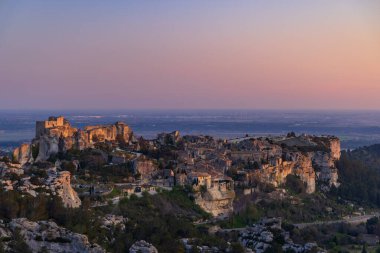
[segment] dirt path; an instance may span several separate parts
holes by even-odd
[[[338,220],[324,221],[319,221],[307,223],[301,223],[293,224],[296,228],[302,229],[310,226],[321,225],[337,224],[341,223],[356,224],[364,223],[371,218],[380,216],[380,213],[374,213],[372,214],[371,214],[356,216],[351,217]],[[246,227],[242,228],[222,229],[219,231],[227,232],[238,231],[242,231],[246,229]]]
[[[303,223],[293,224],[298,228],[303,228],[316,225],[324,225],[341,223],[358,224],[363,223],[372,218],[380,215],[380,213],[373,213],[375,214],[371,214],[356,216],[351,217],[342,219],[341,220],[323,221],[319,221],[307,223]]]

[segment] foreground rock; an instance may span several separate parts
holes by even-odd
[[[0,222],[0,236],[4,243],[6,250],[11,250],[12,244],[12,239],[15,234],[19,233],[25,242],[33,252],[40,252],[44,251],[58,253],[70,252],[97,253],[102,253],[106,251],[99,246],[100,245],[90,243],[85,235],[74,233],[66,229],[59,226],[55,223],[51,221],[42,221],[34,222],[24,218],[12,219],[9,223]]]
[[[129,253],[158,253],[158,250],[151,244],[143,240],[135,242],[131,247],[130,246]]]
[[[8,191],[16,190],[23,194],[27,194],[35,197],[40,194],[50,195],[59,197],[62,201],[64,207],[71,208],[76,208],[81,205],[81,201],[76,191],[72,188],[70,179],[71,175],[70,172],[66,171],[57,172],[56,168],[51,168],[47,170],[48,178],[37,178],[42,183],[36,184],[32,183],[32,178],[29,176],[23,176],[18,174],[21,178],[18,180],[6,180],[4,179],[0,181],[0,184],[3,190]],[[8,168],[5,172],[5,176],[10,176],[16,172]]]
[[[102,227],[108,230],[111,230],[111,228],[118,227],[120,227],[121,230],[125,230],[125,221],[126,223],[128,219],[123,217],[124,216],[119,216],[111,214],[107,214],[101,219]]]
[[[268,251],[272,249],[274,243],[277,241],[277,243],[281,242],[282,251],[287,252],[305,253],[310,252],[327,252],[322,249],[314,242],[310,242],[303,245],[294,243],[290,238],[289,232],[282,229],[281,224],[281,218],[269,218],[267,219],[262,219],[259,223],[255,224],[240,232],[239,239],[242,245],[246,248],[246,252],[251,252],[262,253]]]

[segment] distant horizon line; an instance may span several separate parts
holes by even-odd
[[[309,108],[301,109],[303,108],[293,109],[288,109],[280,108],[282,109],[270,108],[180,108],[182,109],[174,108],[82,108],[71,109],[57,108],[50,109],[42,108],[27,109],[7,108],[0,108],[0,112],[65,112],[63,111],[72,112],[84,112],[89,111],[93,112],[97,111],[102,112],[111,112],[134,111],[157,111],[155,112],[164,111],[179,111],[216,111],[272,111],[295,112],[331,112],[380,112],[380,108],[378,109],[339,109],[341,108],[332,109],[320,108],[322,109],[314,108]]]

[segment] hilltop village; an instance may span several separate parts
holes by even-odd
[[[136,136],[127,124],[119,122],[109,125],[87,126],[82,129],[74,128],[65,117],[49,117],[49,120],[36,122],[36,132],[33,140],[16,148],[9,159],[4,157],[0,163],[1,182],[1,192],[16,192],[28,198],[51,197],[59,200],[64,208],[75,209],[87,207],[104,209],[117,205],[123,205],[125,199],[136,201],[149,195],[180,194],[186,198],[180,200],[197,205],[193,209],[202,215],[193,214],[195,224],[206,224],[212,222],[222,222],[251,207],[246,200],[255,199],[256,203],[262,198],[266,201],[271,199],[282,200],[289,197],[289,203],[297,203],[297,199],[288,196],[289,187],[293,190],[309,195],[319,192],[323,194],[333,188],[339,188],[337,163],[341,153],[339,139],[333,136],[319,136],[288,134],[284,136],[268,137],[253,137],[247,136],[228,140],[199,135],[195,136],[187,135],[183,136],[177,131],[159,134],[155,139],[146,139]],[[272,225],[259,225],[260,229],[267,232],[269,238],[253,239],[253,227],[240,233],[240,245],[255,252],[263,252],[270,247]],[[122,215],[109,214],[102,218],[101,229],[122,224],[123,229],[129,218]],[[283,245],[284,252],[289,248],[298,252],[311,252],[311,248],[319,248],[316,244],[295,244],[289,237]],[[136,252],[140,249],[149,250],[141,252],[158,252],[152,244],[140,240],[130,247],[129,252]],[[90,245],[87,239],[83,239],[74,246],[84,248],[83,252],[103,252],[99,245]],[[49,244],[38,244],[32,237],[26,243],[37,251],[45,247],[57,247]],[[10,224],[16,224],[23,230],[31,220],[13,219]],[[193,248],[191,240],[183,238],[182,245],[189,251]],[[200,252],[223,252],[197,244]],[[262,220],[260,224],[281,224],[281,220]],[[7,224],[4,229],[10,233],[14,225]],[[47,223],[48,227],[54,227],[57,231],[57,224]],[[229,245],[224,252],[235,252]],[[37,228],[43,223],[34,223],[30,226]],[[336,212],[329,207],[326,212]]]
[[[234,187],[243,187],[248,191],[255,191],[262,184],[268,184],[277,187],[283,185],[288,175],[293,175],[299,178],[306,186],[306,193],[315,193],[317,181],[322,189],[327,189],[333,185],[338,186],[338,174],[334,164],[340,158],[340,144],[337,138],[330,136],[323,137],[309,136],[296,136],[291,133],[286,136],[270,138],[255,138],[247,137],[230,140],[220,140],[207,136],[180,136],[179,131],[159,134],[156,139],[152,140],[137,139],[128,125],[121,122],[105,126],[87,126],[83,130],[72,127],[68,121],[62,117],[51,117],[46,121],[36,122],[36,135],[31,144],[24,144],[14,150],[13,159],[18,164],[19,168],[24,170],[38,162],[45,162],[54,156],[54,166],[48,169],[49,174],[59,173],[58,179],[66,177],[63,181],[68,184],[67,188],[70,198],[64,200],[67,205],[71,207],[77,206],[79,202],[70,186],[70,171],[61,171],[66,167],[74,167],[74,173],[81,170],[80,160],[66,160],[64,154],[72,150],[91,150],[93,154],[89,159],[93,159],[107,170],[107,166],[126,164],[130,165],[131,176],[119,179],[112,187],[117,187],[127,194],[144,191],[154,191],[158,188],[169,188],[175,186],[186,186],[192,188],[196,202],[206,211],[215,216],[222,216],[229,215],[233,210],[233,201],[235,196]],[[97,188],[92,182],[87,185],[90,192],[96,192]],[[29,185],[21,189],[35,188],[26,178],[23,185]],[[13,187],[13,182],[6,181],[5,184],[9,189]],[[59,154],[64,158],[59,160]],[[91,173],[84,171],[84,175]],[[28,191],[34,195],[33,190]]]

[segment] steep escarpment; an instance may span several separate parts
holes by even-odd
[[[111,125],[88,126],[83,129],[78,129],[74,127],[63,117],[49,117],[48,121],[36,121],[36,135],[30,144],[23,144],[14,150],[14,159],[22,165],[29,162],[47,160],[50,156],[59,152],[64,152],[72,148],[80,150],[93,147],[96,143],[110,141],[115,141],[125,143],[129,143],[133,137],[133,133],[129,126],[122,122],[117,122]]]
[[[229,215],[233,212],[233,201],[235,197],[235,193],[232,179],[228,177],[224,176],[220,174],[215,174],[211,175],[205,172],[193,172],[188,175],[187,180],[189,184],[192,184],[193,196],[196,202],[202,209],[211,214],[215,217],[225,217]]]
[[[47,184],[53,193],[61,198],[64,206],[70,208],[75,208],[80,206],[81,205],[81,201],[78,196],[78,195],[75,190],[71,187],[70,178],[71,177],[70,172],[66,171],[61,171],[55,176],[50,176],[47,181]]]
[[[224,191],[216,188],[211,188],[203,193],[199,193],[195,194],[195,201],[202,209],[211,214],[215,217],[228,217],[233,211],[233,201],[235,197],[235,192],[232,190],[228,190]]]
[[[70,172],[66,171],[57,172],[55,168],[51,168],[46,170],[47,178],[40,177],[27,175],[24,175],[24,171],[21,169],[6,167],[5,170],[3,166],[2,171],[2,179],[0,183],[2,190],[7,191],[17,191],[24,195],[29,195],[36,198],[40,194],[48,196],[50,195],[55,196],[61,199],[64,207],[71,208],[76,208],[81,205],[81,201],[76,192],[71,185],[71,176]]]
[[[338,171],[335,165],[336,161],[340,159],[340,143],[338,138],[331,136],[322,137],[308,136],[289,136],[270,139],[266,138],[252,139],[244,140],[236,144],[238,151],[232,151],[232,159],[236,162],[243,160],[252,165],[253,169],[245,170],[240,174],[245,175],[244,183],[257,182],[262,182],[270,184],[276,187],[284,184],[285,180],[288,175],[294,175],[300,178],[306,185],[306,193],[313,193],[316,189],[317,183],[322,185],[322,190],[327,190],[332,186],[339,186],[338,179]]]
[[[33,162],[32,147],[30,144],[27,144],[25,143],[16,148],[13,153],[13,160],[18,162],[21,164],[25,164],[29,162]]]

